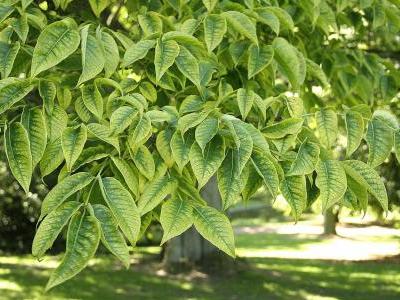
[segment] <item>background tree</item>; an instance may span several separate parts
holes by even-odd
[[[291,207],[295,222],[308,206],[319,198],[323,213],[334,205],[346,205],[355,210],[366,210],[370,194],[385,211],[389,209],[386,188],[375,169],[387,159],[393,148],[399,153],[399,130],[397,121],[388,108],[398,92],[399,76],[395,62],[372,47],[379,38],[395,48],[400,23],[398,1],[174,1],[51,1],[7,0],[0,5],[0,113],[4,123],[5,150],[11,171],[25,192],[29,191],[33,172],[39,171],[42,178],[58,176],[57,183],[44,198],[32,250],[34,256],[41,258],[64,228],[67,227],[66,253],[61,263],[51,276],[46,289],[59,284],[79,273],[94,255],[100,241],[128,267],[129,263],[128,241],[133,247],[152,220],[160,221],[164,231],[162,243],[180,235],[192,226],[206,239],[230,256],[235,257],[233,230],[224,212],[241,200],[247,201],[262,184],[274,198],[281,193]],[[368,146],[368,162],[357,160],[354,153],[364,138]],[[339,156],[340,132],[344,128],[346,137],[346,157]],[[217,193],[210,181],[215,175],[221,202],[203,196]]]

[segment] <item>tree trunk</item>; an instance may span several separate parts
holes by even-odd
[[[191,268],[196,265],[205,269],[216,268],[220,267],[222,263],[226,262],[228,260],[227,256],[206,240],[198,233],[194,227],[192,227],[181,235],[172,239],[167,243],[164,254],[163,262],[166,269],[171,272],[179,272]],[[216,177],[214,175],[210,180],[202,189],[200,193],[204,200],[211,206],[218,208],[221,206],[221,200],[218,189]]]
[[[328,209],[324,215],[324,234],[327,235],[336,235],[336,225],[338,221],[338,212],[334,212],[332,207],[329,209]]]

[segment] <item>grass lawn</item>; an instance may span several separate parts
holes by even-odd
[[[330,246],[330,241],[316,236],[300,236],[293,234],[278,234],[271,232],[257,232],[253,234],[240,233],[237,237],[238,254],[246,259],[239,261],[235,272],[210,276],[194,271],[181,275],[167,275],[161,271],[157,258],[158,247],[140,249],[133,256],[133,262],[130,270],[125,270],[111,256],[103,256],[92,261],[89,267],[72,280],[44,295],[43,288],[51,271],[57,265],[56,258],[49,258],[39,263],[28,256],[18,257],[0,257],[0,299],[123,299],[219,299],[223,300],[280,299],[341,299],[380,300],[400,299],[400,259],[396,258],[363,262],[273,257],[260,254],[278,250],[285,250],[299,253],[303,250],[324,245]],[[398,242],[397,237],[385,237],[382,241],[373,236],[370,240],[370,246]],[[250,225],[256,228],[260,225]]]

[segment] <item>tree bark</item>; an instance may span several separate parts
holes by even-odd
[[[163,259],[164,267],[171,272],[179,272],[191,268],[195,266],[199,266],[204,269],[217,268],[221,267],[222,263],[228,260],[227,256],[206,240],[198,233],[194,227],[192,227],[181,235],[170,240],[166,246]],[[204,200],[211,206],[218,208],[221,206],[221,200],[218,189],[215,175],[202,189],[200,193]]]
[[[336,235],[336,225],[338,221],[338,212],[334,212],[333,209],[334,208],[331,208],[327,210],[324,216],[324,234],[327,235]]]

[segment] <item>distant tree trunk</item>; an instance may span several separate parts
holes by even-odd
[[[196,231],[194,227],[191,227],[190,229],[180,236],[174,238],[167,243],[163,258],[164,265],[167,270],[173,272],[178,272],[192,267],[195,265],[199,266],[205,269],[216,268],[220,267],[225,262],[230,259],[205,239]],[[201,191],[201,194],[205,201],[207,201],[208,205],[219,208],[221,204],[221,201],[217,185],[217,181],[214,175]]]
[[[333,209],[334,208],[331,208],[327,210],[324,216],[324,234],[327,235],[336,235],[336,225],[338,221],[338,212],[334,212]]]

